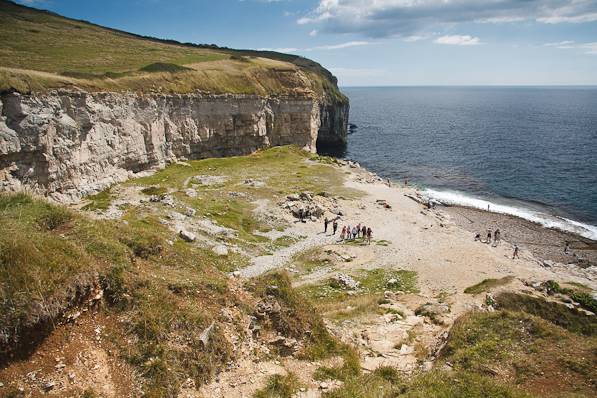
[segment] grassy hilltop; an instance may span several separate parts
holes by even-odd
[[[344,99],[337,88],[335,77],[320,65],[310,60],[297,56],[266,51],[236,50],[209,45],[199,45],[145,37],[104,27],[87,22],[66,18],[53,13],[19,5],[9,1],[0,0],[0,90],[16,89],[22,92],[44,91],[49,89],[75,87],[92,91],[98,90],[179,93],[195,92],[199,90],[212,93],[228,93],[272,95],[314,94],[320,96],[325,93],[337,99]]]

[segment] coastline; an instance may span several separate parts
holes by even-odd
[[[597,266],[597,241],[586,238],[572,232],[567,232],[554,228],[550,228],[535,222],[519,217],[511,215],[491,212],[463,206],[442,206],[441,210],[445,212],[462,228],[472,233],[471,237],[478,232],[484,239],[487,229],[494,231],[498,227],[501,231],[503,240],[527,249],[533,253],[537,258],[565,264],[574,264],[581,267]],[[568,254],[564,253],[565,241],[570,242],[570,250]]]

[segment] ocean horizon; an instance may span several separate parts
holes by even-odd
[[[373,87],[361,86],[341,87],[351,102],[350,122],[352,126],[346,150],[338,155],[354,160],[383,177],[403,183],[404,178],[420,187],[427,197],[445,204],[466,206],[515,216],[597,240],[597,163],[595,157],[597,150],[597,86],[395,86]]]

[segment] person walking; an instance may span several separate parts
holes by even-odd
[[[363,239],[366,239],[367,237],[367,227],[364,225],[363,224],[361,231],[361,232]]]
[[[334,236],[338,228],[338,224],[336,220],[334,220],[332,225],[333,229],[333,234]]]
[[[492,240],[492,233],[490,229],[488,229],[487,234],[487,239],[485,243],[490,244]]]
[[[347,233],[346,240],[350,240],[352,235],[350,234],[352,234],[352,230],[350,225],[347,225]]]
[[[512,259],[519,258],[519,249],[517,245],[514,245],[514,249]]]
[[[357,227],[353,227],[352,232],[352,238],[353,240],[356,239],[358,231],[357,233]]]
[[[569,253],[570,247],[570,243],[571,242],[567,241],[565,243],[564,253],[567,254]]]
[[[325,216],[324,223],[324,233],[328,233],[327,232],[329,221],[330,220],[326,217]]]
[[[356,230],[357,232],[356,237],[360,237],[361,227],[361,223],[359,223],[358,225],[357,223]]]
[[[343,226],[342,231],[341,229],[340,239],[343,240],[345,239],[346,230],[346,226]]]
[[[369,226],[366,231],[368,244],[371,244],[372,230]]]

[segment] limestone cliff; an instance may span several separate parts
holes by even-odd
[[[314,152],[317,144],[341,144],[345,142],[348,113],[348,103],[344,101],[322,100],[310,95],[270,97],[250,95],[156,94],[89,92],[70,90],[55,90],[45,93],[32,94],[6,93],[0,96],[0,190],[16,190],[26,187],[61,201],[76,200],[85,195],[99,191],[115,182],[122,181],[141,171],[161,167],[178,160],[247,154],[264,147],[293,144]]]

